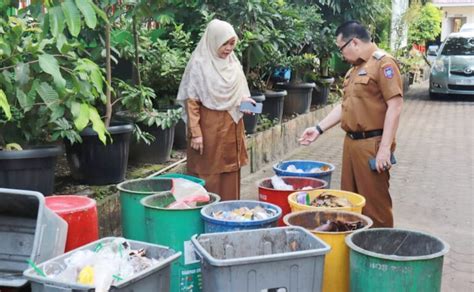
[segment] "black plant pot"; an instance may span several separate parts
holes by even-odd
[[[0,151],[0,187],[5,188],[19,189],[37,191],[45,195],[51,195],[54,191],[54,174],[57,158],[62,152],[61,146],[42,146],[20,151]]]
[[[181,118],[176,125],[175,129],[174,138],[173,148],[176,149],[186,149],[187,147],[186,127],[186,124]]]
[[[331,84],[334,82],[334,78],[330,77],[320,77],[320,78],[317,83],[317,84],[312,93],[312,99],[311,104],[314,105],[326,105],[327,103],[329,93]]]
[[[251,134],[255,133],[257,125],[258,119],[258,114],[253,114],[255,115],[249,114],[244,114],[244,125],[246,134]],[[252,93],[251,98],[253,99],[257,102],[264,102],[265,100],[265,96],[261,93]],[[262,108],[262,113],[263,111],[263,106]]]
[[[139,126],[142,130],[151,134],[155,137],[155,140],[148,145],[142,141],[138,142],[132,142],[130,146],[130,162],[134,164],[143,163],[158,164],[163,163],[169,160],[172,149],[174,139],[175,131],[175,125],[172,125],[172,127],[163,130],[161,127],[157,127]]]
[[[97,133],[90,128],[86,128],[81,134],[83,141],[82,143],[71,144],[65,140],[67,158],[73,178],[83,183],[91,185],[103,185],[119,183],[125,179],[128,162],[130,140],[133,129],[133,125],[129,124],[115,124],[107,128],[113,140],[104,145],[99,139]]]
[[[278,83],[277,88],[286,90],[288,94],[284,100],[284,114],[288,115],[297,114],[301,114],[308,113],[310,109],[313,88],[316,86],[315,83]]]
[[[284,99],[287,94],[287,90],[273,91],[268,90],[264,92],[265,97],[265,101],[263,103],[262,115],[263,114],[267,115],[267,118],[273,121],[277,120],[279,124],[281,123],[283,115],[284,103]]]

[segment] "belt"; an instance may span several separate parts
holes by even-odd
[[[347,136],[354,140],[364,139],[373,137],[380,136],[383,134],[383,130],[381,129],[377,129],[379,130],[374,130],[362,132],[347,132]]]

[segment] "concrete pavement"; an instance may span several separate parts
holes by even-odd
[[[474,97],[452,99],[448,98],[433,101],[428,99],[428,84],[425,82],[411,87],[407,94],[398,132],[396,155],[398,162],[391,172],[391,192],[393,201],[395,222],[396,227],[426,232],[438,237],[450,244],[450,251],[445,257],[442,284],[442,291],[474,291],[474,230],[473,226],[474,206]],[[284,160],[302,159],[326,161],[335,164],[336,168],[332,176],[332,188],[338,189],[340,185],[340,176],[342,153],[342,144],[344,133],[339,127],[335,127],[310,146],[296,148],[286,156]],[[275,161],[256,172],[242,178],[242,199],[258,199],[257,180],[274,175],[271,166]],[[295,138],[301,133],[295,133]]]

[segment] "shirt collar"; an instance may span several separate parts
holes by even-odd
[[[369,59],[378,48],[376,44],[375,43],[371,43],[368,47],[368,49],[361,53],[360,59],[364,60],[363,61],[363,62],[367,62]]]

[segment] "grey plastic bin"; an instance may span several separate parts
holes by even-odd
[[[156,258],[165,258],[155,265],[134,275],[131,277],[122,281],[118,284],[111,287],[109,291],[134,291],[138,292],[143,291],[169,291],[170,281],[171,263],[176,260],[181,256],[181,252],[177,252],[167,247],[159,245],[137,241],[128,240],[132,249],[138,249],[145,248],[147,257]],[[69,292],[84,291],[94,291],[95,289],[91,286],[74,283],[69,283],[48,278],[43,277],[39,275],[31,268],[24,272],[25,278],[29,279],[31,283],[32,292],[71,291]],[[76,249],[38,265],[41,270],[45,265],[52,266],[56,263],[60,265],[64,265],[64,260],[77,250],[96,250],[97,245],[101,243],[104,244],[116,239],[116,237],[106,237],[98,240]]]
[[[321,291],[325,254],[331,249],[327,244],[302,228],[296,227],[281,227],[241,231],[193,235],[192,240],[196,252],[201,260],[201,270],[203,278],[203,291],[208,292],[220,291],[233,292],[259,292],[264,289],[283,288],[292,292]]]
[[[27,259],[31,259],[34,263],[39,263],[64,253],[67,234],[67,223],[60,217],[46,207],[44,197],[41,193],[33,191],[0,188],[0,286],[17,287],[21,287],[27,283],[22,274],[24,270],[28,268]]]

